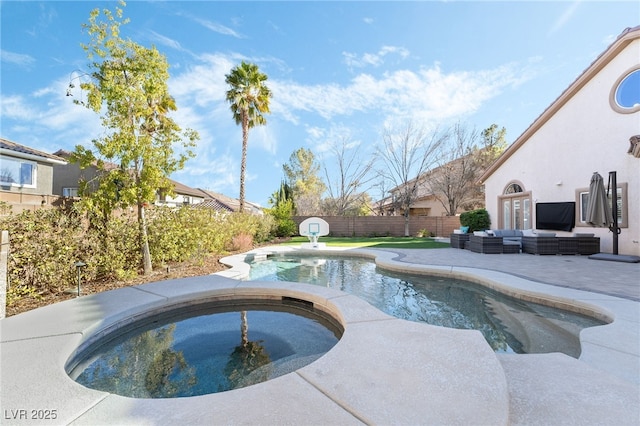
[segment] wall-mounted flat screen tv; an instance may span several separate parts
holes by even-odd
[[[571,231],[575,226],[575,202],[556,202],[540,203],[536,203],[536,229],[549,230]]]

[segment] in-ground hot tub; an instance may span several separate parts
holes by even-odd
[[[195,396],[226,391],[257,384],[292,372],[317,360],[336,344],[344,331],[342,323],[326,310],[310,301],[299,297],[266,295],[261,298],[226,297],[193,304],[165,307],[143,313],[133,321],[112,328],[110,332],[88,340],[67,363],[66,370],[75,381],[89,388],[132,398],[169,398]]]

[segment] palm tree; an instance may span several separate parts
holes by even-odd
[[[231,87],[226,93],[226,99],[229,103],[236,124],[242,125],[242,147],[240,189],[240,212],[244,212],[246,161],[249,129],[255,126],[267,124],[263,114],[269,113],[269,103],[272,93],[265,83],[268,78],[266,74],[260,72],[257,65],[244,62],[232,69],[226,76],[225,82]]]

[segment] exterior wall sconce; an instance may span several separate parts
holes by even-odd
[[[629,141],[630,143],[629,149],[628,149],[627,153],[632,155],[637,158],[640,158],[640,135],[636,135],[631,137]]]

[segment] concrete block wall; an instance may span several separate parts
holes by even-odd
[[[404,236],[405,220],[404,216],[358,216],[354,217],[338,216],[318,216],[328,222],[331,236],[343,237]],[[409,232],[411,236],[415,236],[421,230],[425,229],[431,232],[432,235],[440,237],[448,237],[454,230],[460,227],[459,217],[455,216],[413,216],[409,218]],[[297,216],[292,218],[298,226],[305,219],[313,216]]]

